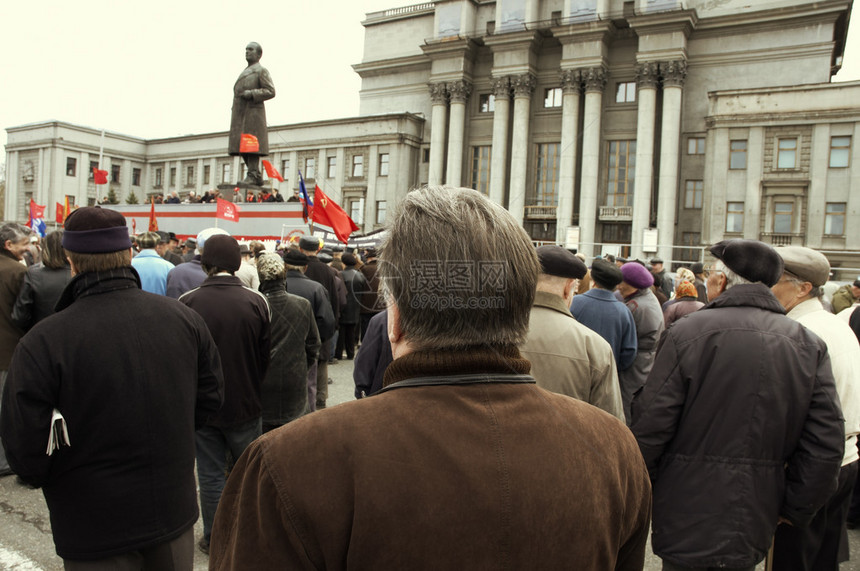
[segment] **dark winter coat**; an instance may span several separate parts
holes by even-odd
[[[326,290],[334,319],[337,324],[340,316],[340,297],[337,288],[335,275],[331,272],[335,270],[324,264],[316,255],[308,256],[308,264],[304,276],[322,285]]]
[[[222,405],[223,382],[217,348],[201,316],[174,300],[141,291],[136,273],[129,269],[77,275],[67,286],[57,308],[63,310],[36,324],[20,343],[14,357],[4,393],[0,430],[11,467],[27,482],[42,487],[50,513],[53,537],[59,556],[69,559],[99,559],[172,540],[190,528],[198,518],[195,473],[195,430]],[[56,407],[66,419],[71,445],[46,456],[51,414]],[[165,346],[181,358],[163,358]]]
[[[200,286],[207,277],[206,273],[202,268],[200,255],[198,253],[191,261],[180,264],[169,271],[167,277],[166,296],[177,299],[183,294]]]
[[[706,305],[701,302],[697,301],[697,298],[691,297],[686,297],[682,298],[678,298],[667,307],[665,307],[663,312],[665,325],[667,328],[682,317],[696,311]]]
[[[359,298],[361,302],[361,314],[372,314],[377,313],[385,309],[383,301],[379,297],[378,292],[380,279],[378,275],[378,263],[376,258],[361,266],[359,270],[367,281],[368,287]]]
[[[313,309],[318,331],[322,342],[330,340],[336,330],[336,322],[332,313],[327,292],[323,286],[307,277],[298,270],[288,270],[286,276],[286,286],[288,292],[306,299],[310,302]]]
[[[268,133],[264,101],[275,97],[275,89],[269,72],[258,62],[244,68],[234,85],[234,94],[231,115],[231,123],[228,142],[228,153],[232,156],[240,154],[240,143],[242,134],[255,135],[259,143],[258,155],[268,155]],[[254,97],[249,100],[243,99],[242,94],[249,89]]]
[[[748,284],[729,288],[707,306],[675,323],[661,339],[655,362],[643,390],[633,402],[633,428],[654,485],[652,547],[658,556],[679,565],[691,567],[751,567],[764,558],[781,515],[797,526],[805,526],[836,487],[845,441],[842,416],[825,343],[803,326],[785,316],[783,308],[766,285]]]
[[[304,415],[307,405],[307,369],[316,362],[320,347],[320,340],[310,302],[303,298],[286,292],[284,281],[266,281],[261,284],[260,289],[267,299],[272,312],[270,362],[262,387],[263,425],[282,425]]]
[[[245,287],[237,277],[230,275],[209,276],[201,286],[182,295],[178,300],[198,312],[204,319],[218,347],[224,375],[225,387],[224,407],[206,423],[211,426],[231,427],[243,424],[260,417],[262,413],[261,396],[261,387],[270,360],[270,310],[266,298],[258,291]]]
[[[362,342],[361,349],[357,354],[354,361],[353,377],[355,385],[355,398],[357,399],[372,395],[382,389],[384,376],[386,370],[393,360],[392,349],[387,331],[387,309],[371,317]]]
[[[12,320],[12,309],[22,286],[23,281],[27,271],[27,267],[19,261],[4,247],[0,246],[0,370],[7,370],[14,350],[23,332]]]
[[[363,275],[356,270],[354,266],[347,266],[342,272],[342,279],[346,287],[347,292],[346,299],[346,304],[342,310],[340,320],[340,324],[356,324],[360,322],[361,305],[355,292],[361,292],[367,290],[368,285]]]

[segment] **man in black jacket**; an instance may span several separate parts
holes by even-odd
[[[727,240],[714,245],[710,251],[717,260],[710,270],[707,285],[710,304],[674,324],[661,339],[652,369],[642,390],[632,404],[633,430],[649,470],[653,487],[652,547],[664,561],[664,569],[714,568],[753,569],[765,556],[779,521],[804,527],[835,490],[844,450],[843,420],[826,345],[821,339],[784,314],[784,310],[770,289],[783,275],[783,261],[771,246],[752,240]]]
[[[223,399],[223,381],[218,350],[202,318],[174,300],[142,291],[136,271],[131,267],[131,245],[124,217],[116,211],[84,206],[68,216],[62,242],[70,261],[73,278],[57,302],[61,311],[37,323],[20,342],[10,368],[0,428],[12,467],[27,483],[42,488],[49,508],[55,548],[69,568],[130,569],[191,569],[193,560],[193,526],[198,517],[194,463],[194,430],[219,409]],[[46,447],[52,428],[52,412],[64,416],[70,442],[47,456]],[[182,355],[184,359],[160,359],[165,344]]]
[[[208,276],[201,286],[182,295],[179,300],[202,316],[216,342],[224,371],[225,393],[224,406],[196,434],[198,474],[200,486],[200,500],[204,523],[204,536],[197,545],[207,554],[212,523],[225,482],[229,453],[234,461],[238,459],[246,447],[261,434],[262,413],[261,387],[267,371],[270,357],[270,308],[264,295],[245,286],[234,274],[241,264],[241,255],[237,240],[229,235],[218,234],[207,238],[201,259],[201,263]]]

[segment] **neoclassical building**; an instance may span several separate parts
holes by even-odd
[[[837,279],[855,279],[860,263],[860,152],[855,144],[860,133],[860,82],[830,83],[841,65],[852,0],[753,2],[745,0],[439,0],[366,14],[363,59],[353,67],[362,79],[359,118],[271,128],[270,141],[275,160],[289,175],[288,188],[296,188],[295,168],[314,173],[369,232],[413,185],[428,182],[473,187],[509,209],[535,240],[562,243],[590,254],[619,253],[684,262],[701,259],[705,247],[727,237],[757,238],[774,244],[802,244],[825,251],[833,264],[845,270]],[[226,133],[150,141],[112,135],[111,165],[120,164],[118,184],[124,196],[138,180],[141,194],[203,188],[239,170],[241,162],[226,156]],[[74,194],[78,201],[96,198],[86,180],[68,180],[69,158],[86,166],[97,149],[97,132],[52,122],[9,129],[7,212],[20,213],[27,193]],[[69,139],[33,132],[61,128],[80,132]],[[34,174],[26,181],[27,160]],[[37,174],[52,180],[38,185]]]

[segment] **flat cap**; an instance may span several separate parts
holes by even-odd
[[[650,271],[643,265],[637,262],[626,262],[620,269],[622,276],[622,281],[637,289],[642,289],[650,287],[654,282],[654,278]]]
[[[316,252],[320,250],[322,243],[319,237],[307,236],[302,236],[299,241],[299,248],[306,251]]]
[[[545,274],[564,278],[581,279],[587,274],[587,268],[583,262],[571,252],[557,245],[545,245],[537,248],[536,252],[541,265],[541,271]]]
[[[731,270],[740,276],[752,282],[760,282],[770,287],[777,283],[782,275],[784,267],[783,260],[773,247],[759,241],[746,239],[732,239],[719,242],[710,248],[710,253],[716,258],[720,260]]]
[[[655,257],[650,260],[650,264],[663,264],[664,262],[661,258]]]
[[[288,248],[284,256],[284,260],[285,264],[293,266],[308,266],[308,256],[302,252],[293,248]]]
[[[825,284],[828,280],[830,273],[830,265],[826,257],[819,252],[806,247],[796,246],[785,246],[776,248],[776,252],[780,255],[784,263],[784,271],[812,284],[817,287]]]
[[[623,276],[620,268],[610,261],[598,258],[593,260],[591,268],[591,279],[600,286],[607,289],[612,290],[623,281]]]

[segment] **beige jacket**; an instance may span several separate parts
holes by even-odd
[[[598,334],[575,320],[560,296],[538,290],[531,312],[528,337],[519,349],[532,364],[531,374],[539,386],[553,392],[568,395],[598,407],[624,421],[624,415],[615,361],[609,344]]]

